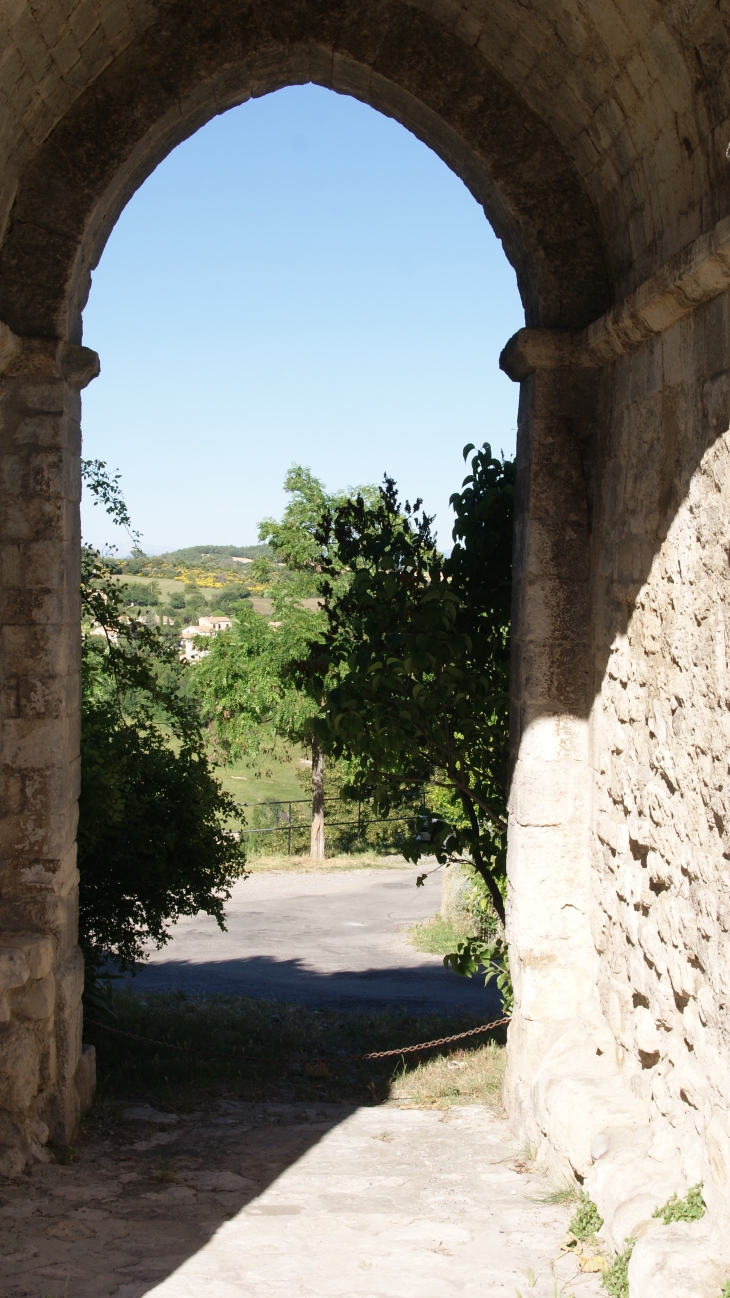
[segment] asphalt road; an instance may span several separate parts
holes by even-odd
[[[307,873],[253,874],[235,885],[227,913],[227,932],[221,932],[211,918],[203,914],[179,921],[167,946],[152,953],[148,964],[134,977],[135,989],[230,993],[323,1007],[349,1009],[394,1006],[421,1013],[472,1009],[490,1014],[499,1010],[498,994],[492,985],[485,989],[482,978],[463,979],[443,968],[441,957],[418,952],[407,942],[403,929],[436,913],[440,906],[441,872],[428,879],[424,888],[415,887],[416,868],[400,870],[369,870],[316,874]]]

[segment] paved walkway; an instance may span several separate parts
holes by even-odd
[[[202,914],[178,921],[170,944],[156,952],[134,981],[136,990],[170,990],[180,987],[189,992],[227,992],[317,1006],[350,1009],[399,1005],[413,1012],[470,1009],[489,1015],[500,1011],[495,987],[484,988],[483,978],[464,979],[443,968],[441,956],[420,953],[409,944],[403,930],[418,921],[430,918],[441,908],[441,872],[434,874],[421,889],[414,884],[419,871],[412,866],[401,869],[373,869],[327,873],[265,873],[237,882],[227,909],[227,932],[221,933],[213,919]]]
[[[574,1258],[559,1255],[568,1210],[543,1203],[547,1185],[526,1165],[503,1120],[483,1108],[471,1107],[444,1112],[387,1106],[355,1109],[332,1105],[272,1105],[223,1102],[208,1111],[180,1118],[137,1107],[100,1126],[80,1143],[79,1161],[68,1166],[37,1165],[31,1175],[0,1187],[1,1298],[273,1298],[486,1298],[606,1297],[597,1277],[577,1271]]]

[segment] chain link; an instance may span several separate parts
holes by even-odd
[[[468,1038],[507,1024],[511,1021],[511,1015],[499,1019],[463,1032],[419,1044],[382,1051],[331,1058],[329,1062],[336,1063],[371,1060],[419,1052]],[[147,1044],[151,1044],[163,1048],[192,1054],[207,1058],[234,1060],[241,1062],[255,1062],[271,1056],[243,1056],[231,1054],[217,1054],[150,1038],[118,1029],[85,1017],[85,1024],[110,1033]]]
[[[364,1060],[382,1058],[390,1056],[411,1053],[433,1048],[482,1033],[503,1025],[508,1024],[511,1020],[511,1016],[506,1016],[502,1018],[461,1033],[456,1034],[416,1045],[348,1057],[350,1059],[360,1059]]]

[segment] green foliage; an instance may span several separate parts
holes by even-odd
[[[151,561],[139,547],[135,545],[129,558],[121,561],[120,566],[125,573],[140,574],[147,571]]]
[[[126,604],[132,606],[157,606],[160,602],[160,586],[155,582],[126,582],[121,586],[122,598]]]
[[[200,589],[194,586],[185,586],[186,593],[184,604],[184,610],[187,616],[191,617],[196,617],[203,609],[207,609],[208,605],[206,598]]]
[[[231,617],[237,616],[242,610],[242,606],[250,597],[250,593],[245,587],[232,587],[216,593],[214,597],[215,609],[220,611]]]
[[[578,1205],[567,1229],[579,1240],[585,1240],[591,1238],[597,1234],[603,1225],[603,1221],[596,1206],[585,1191],[578,1190]]]
[[[223,926],[223,907],[233,880],[244,871],[243,847],[225,828],[235,806],[216,781],[207,760],[197,707],[183,689],[183,670],[175,648],[158,631],[126,615],[123,588],[111,578],[109,561],[87,546],[82,552],[82,663],[81,786],[79,806],[78,861],[80,873],[80,937],[92,970],[109,954],[126,964],[142,958],[145,941],[162,945],[168,938],[166,927],[181,915],[206,910]],[[96,492],[100,471],[96,463],[96,477],[86,483],[104,504],[104,495]]]
[[[693,1221],[701,1219],[705,1215],[706,1209],[702,1195],[702,1183],[699,1183],[689,1189],[685,1198],[679,1199],[676,1193],[672,1195],[663,1207],[655,1209],[652,1216],[663,1220],[664,1224],[680,1221]]]
[[[309,468],[294,463],[286,475],[284,489],[290,497],[280,523],[272,518],[263,519],[259,526],[259,538],[268,543],[275,557],[289,570],[286,576],[292,590],[300,596],[313,596],[319,593],[322,586],[326,566],[330,580],[337,565],[336,556],[329,543],[323,542],[321,530],[323,518],[348,500],[356,489],[365,500],[374,504],[377,498],[377,489],[371,486],[328,494],[321,481],[314,476]],[[275,575],[272,567],[269,574],[269,581]]]
[[[276,739],[301,740],[306,734],[315,709],[311,700],[292,685],[290,678],[291,663],[306,651],[309,641],[316,633],[319,615],[291,601],[284,601],[277,609],[276,626],[243,602],[231,630],[211,640],[208,655],[195,664],[191,685],[201,704],[204,720],[213,725],[212,739],[223,761],[251,756],[273,747]]]
[[[482,969],[486,971],[485,986],[494,978],[501,995],[505,1015],[510,1015],[514,1007],[514,992],[511,977],[507,944],[502,936],[496,936],[490,940],[474,937],[458,941],[456,950],[445,955],[443,962],[446,968],[450,967],[461,976],[470,977]]]
[[[629,1298],[628,1267],[636,1240],[627,1237],[624,1242],[626,1247],[623,1252],[616,1257],[611,1265],[603,1272],[602,1279],[603,1286],[612,1298]]]
[[[144,554],[139,548],[139,533],[133,530],[131,520],[120,485],[121,476],[118,472],[112,477],[108,472],[106,462],[99,460],[89,460],[81,459],[82,478],[85,486],[93,496],[96,503],[101,504],[116,525],[126,530],[133,543],[133,553],[144,558]]]
[[[723,1286],[719,1298],[730,1298],[730,1279],[728,1279]]]
[[[496,914],[504,921],[508,760],[509,632],[514,464],[494,460],[487,444],[471,458],[471,472],[451,501],[456,516],[453,553],[447,560],[437,551],[428,517],[400,501],[390,478],[372,503],[360,495],[328,512],[314,535],[322,571],[326,632],[298,668],[298,679],[323,706],[312,726],[325,753],[352,762],[351,796],[372,796],[381,815],[421,800],[424,787],[445,791],[445,805],[422,806],[419,830],[407,846],[406,855],[415,862],[426,851],[442,862],[466,851],[483,878]]]
[[[246,547],[219,545],[204,545],[183,548],[172,552],[168,552],[154,557],[160,561],[165,561],[170,564],[188,567],[193,566],[199,566],[203,560],[210,559],[215,563],[222,559],[229,559],[233,557],[242,557],[254,559],[268,552],[268,547],[264,545],[257,545]]]

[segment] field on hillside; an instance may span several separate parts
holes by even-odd
[[[115,575],[114,580],[124,584],[131,583],[145,585],[155,584],[160,590],[163,603],[169,600],[171,595],[175,592],[185,594],[185,582],[181,579],[176,579],[156,577],[157,578],[127,574]],[[219,592],[214,588],[200,588],[200,593],[210,602]]]
[[[274,757],[259,758],[216,767],[215,775],[225,789],[239,803],[259,803],[268,801],[308,798],[308,786],[297,779],[297,773],[307,771],[304,751],[297,746],[279,744]]]

